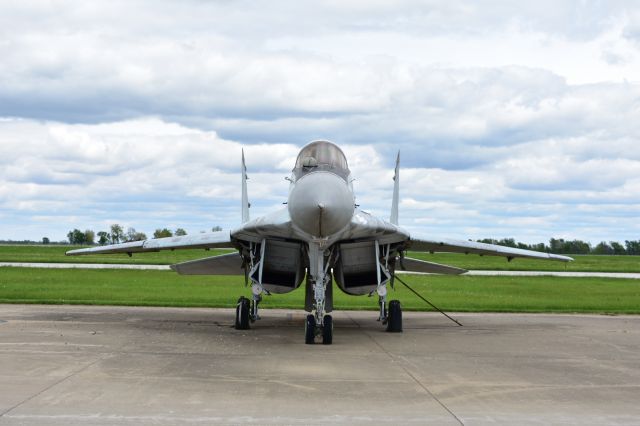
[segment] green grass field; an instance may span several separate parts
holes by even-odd
[[[231,250],[178,250],[135,254],[131,257],[125,254],[94,255],[86,256],[65,256],[65,252],[72,249],[81,248],[81,246],[33,245],[0,245],[0,262],[70,263],[122,264],[172,264],[205,257],[213,256],[229,252]]]
[[[105,305],[233,307],[239,295],[249,295],[249,289],[244,287],[242,277],[211,276],[181,276],[169,271],[51,269],[0,267],[0,303],[94,304]],[[539,312],[640,314],[640,280],[588,278],[444,276],[406,276],[402,277],[419,292],[444,310],[459,312]],[[303,287],[284,295],[267,296],[262,306],[266,308],[303,308]],[[335,309],[377,309],[377,298],[347,296],[335,289]],[[395,291],[390,292],[390,299],[399,299],[407,310],[431,310],[426,305],[398,283]]]
[[[409,252],[409,256],[433,262],[446,264],[472,270],[529,270],[552,271],[607,272],[640,272],[640,256],[610,256],[578,255],[574,256],[575,261],[567,264],[562,262],[524,259],[515,259],[511,262],[507,262],[505,258],[489,256],[468,255],[451,253],[425,253]],[[228,252],[223,250],[182,250],[135,254],[130,258],[125,254],[111,255],[65,256],[64,251],[79,247],[71,246],[42,246],[0,245],[0,262],[76,263],[135,264],[171,264],[204,257],[212,256]]]

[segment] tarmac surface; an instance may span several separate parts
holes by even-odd
[[[262,310],[263,319],[246,332],[233,329],[234,311],[227,309],[195,309],[74,306],[0,305],[0,425],[44,424],[49,425],[98,424],[110,425],[157,424],[426,424],[640,424],[640,316],[553,315],[537,314],[454,314],[465,326],[459,327],[438,314],[405,312],[403,333],[385,333],[374,312],[334,312],[334,345],[303,344],[304,311]]]

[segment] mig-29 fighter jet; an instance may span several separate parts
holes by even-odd
[[[69,251],[66,255],[155,252],[163,250],[234,247],[238,252],[171,265],[173,270],[184,275],[221,275],[244,274],[246,283],[251,283],[252,301],[242,296],[237,303],[235,323],[236,329],[248,329],[251,322],[259,319],[258,307],[263,295],[291,292],[305,282],[305,309],[308,313],[305,325],[305,343],[312,344],[319,335],[324,344],[331,344],[333,336],[332,310],[333,306],[333,280],[343,292],[352,295],[378,295],[379,319],[392,332],[402,330],[402,313],[399,300],[387,301],[387,285],[393,285],[395,270],[443,274],[462,274],[466,270],[405,257],[405,251],[454,252],[501,256],[510,260],[518,257],[570,261],[570,257],[468,241],[420,238],[412,236],[398,224],[399,184],[399,154],[396,162],[390,219],[386,221],[359,209],[355,202],[352,177],[345,155],[337,145],[327,141],[313,141],[301,149],[289,180],[290,184],[288,199],[285,207],[268,215],[250,220],[246,169],[243,153],[241,172],[242,223],[237,229],[192,235],[145,240]]]

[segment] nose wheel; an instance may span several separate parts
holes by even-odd
[[[314,344],[315,342],[316,323],[314,315],[309,314],[311,315],[307,315],[306,321],[305,324],[305,344]]]
[[[332,315],[325,315],[323,320],[322,333],[322,342],[324,345],[328,345],[332,344],[333,326]]]
[[[323,325],[316,324],[315,316],[311,314],[307,316],[305,323],[305,344],[314,344],[316,335],[322,335],[322,344],[328,345],[332,344],[333,330],[333,323],[331,315],[325,315],[323,318]]]

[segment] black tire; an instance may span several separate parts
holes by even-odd
[[[389,332],[402,332],[402,313],[400,301],[396,300],[393,300],[389,302],[388,314],[387,329],[385,329]]]
[[[314,344],[315,342],[315,333],[316,323],[314,315],[309,314],[306,319],[305,326],[305,344]]]
[[[250,328],[250,300],[245,297],[239,297],[236,308],[235,328],[238,330],[246,330]]]
[[[332,316],[330,315],[325,315],[323,321],[322,338],[322,342],[324,345],[328,345],[332,344],[333,326]]]

